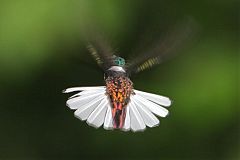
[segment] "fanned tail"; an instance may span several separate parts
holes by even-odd
[[[124,107],[120,104],[116,103],[112,106],[108,97],[106,93],[106,86],[100,86],[98,87],[78,87],[66,89],[64,93],[74,92],[76,91],[80,92],[71,97],[66,103],[69,108],[75,110],[74,115],[81,120],[86,120],[88,125],[98,128],[103,125],[104,129],[113,129],[117,128],[126,131],[132,130],[134,132],[138,131],[142,131],[146,129],[146,127],[153,127],[158,126],[160,122],[155,115],[162,117],[166,117],[169,113],[167,109],[162,106],[167,107],[171,105],[171,100],[166,97],[158,95],[137,90],[132,91],[136,94],[131,94],[129,103]]]
[[[112,127],[111,107],[108,98],[106,94],[106,90],[105,86],[99,86],[95,87],[79,87],[69,88],[63,91],[65,93],[73,92],[77,91],[80,92],[76,94],[70,97],[70,98],[66,103],[67,106],[71,109],[77,110],[74,113],[75,117],[79,118],[81,120],[86,120],[89,125],[94,127],[97,128],[104,124],[104,128],[107,129],[111,129]]]

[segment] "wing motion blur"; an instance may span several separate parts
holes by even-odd
[[[192,19],[188,19],[186,20],[180,24],[176,25],[175,28],[170,31],[166,33],[166,35],[156,42],[154,46],[148,50],[143,52],[143,54],[140,54],[140,56],[131,60],[130,59],[127,65],[127,70],[129,74],[136,73],[143,71],[163,62],[167,59],[168,59],[178,53],[178,50],[182,48],[186,42],[190,40],[194,33],[196,28],[196,24]]]
[[[107,40],[102,37],[103,36],[98,35],[88,41],[87,49],[88,49],[90,53],[96,61],[99,66],[104,70],[108,69],[112,64],[112,60],[111,59],[113,55],[113,50],[110,45],[107,41]]]

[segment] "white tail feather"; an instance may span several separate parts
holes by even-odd
[[[74,115],[78,118],[82,120],[86,120],[93,110],[95,109],[105,96],[106,95],[101,95],[95,98],[91,101],[78,108],[74,113]]]
[[[148,127],[153,127],[158,125],[159,123],[159,121],[145,106],[140,103],[139,103],[135,100],[135,96],[131,96],[133,97],[131,99],[137,108],[143,119],[145,123]]]
[[[103,89],[103,90],[107,87],[103,86],[96,86],[92,87],[75,87],[69,88],[63,91],[63,93],[68,93],[77,91],[90,90]]]
[[[141,91],[137,90],[134,90],[135,93],[147,99],[156,103],[160,105],[166,106],[166,107],[171,105],[171,100],[167,97],[162,96],[154,94]]]
[[[69,99],[80,96],[86,96],[91,95],[97,93],[105,93],[106,91],[101,89],[97,89],[95,90],[85,90],[73,95],[74,96],[69,97]]]
[[[105,118],[104,125],[104,129],[107,129],[108,130],[113,128],[112,119],[111,107],[109,103],[107,106],[107,112]]]
[[[135,105],[131,100],[129,104],[130,114],[130,119],[131,127],[132,131],[136,132],[137,131],[143,131],[146,127],[146,126],[142,118]]]
[[[140,103],[147,108],[152,112],[157,115],[161,117],[166,117],[168,114],[168,110],[159,105],[157,105],[157,104],[146,99],[142,97],[137,94],[135,96],[135,100],[139,103]]]
[[[66,102],[67,106],[72,109],[77,109],[82,106],[89,102],[90,101],[94,100],[95,98],[105,94],[101,93],[95,93],[97,94],[86,95],[82,95],[84,96],[77,97],[70,99]]]
[[[93,126],[97,128],[101,126],[104,122],[105,116],[107,109],[107,102],[108,104],[107,98],[104,98],[101,102],[90,115],[87,120],[87,122],[88,124]]]
[[[127,131],[131,130],[130,129],[130,124],[131,124],[130,120],[129,107],[130,106],[126,106],[126,113],[125,122],[122,130]]]

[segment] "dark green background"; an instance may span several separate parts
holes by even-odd
[[[237,79],[238,59],[237,51],[239,43],[238,36],[239,5],[236,0],[224,0],[212,1],[206,0],[192,1],[188,0],[148,1],[134,0],[130,1],[112,0],[93,1],[83,0],[38,0],[1,0],[0,5],[0,159],[123,159],[177,159],[214,159],[235,160],[240,159],[239,129],[240,129]],[[86,35],[86,31],[93,28],[107,35],[117,52],[126,57],[138,55],[133,50],[141,40],[149,36],[154,40],[177,22],[181,22],[187,15],[193,17],[198,24],[199,31],[193,43],[186,44],[186,49],[170,60],[152,69],[131,78],[137,89],[168,96],[175,101],[170,109],[170,115],[166,118],[161,118],[161,125],[141,133],[110,131],[90,127],[73,116],[73,112],[64,105],[69,95],[63,95],[60,90],[72,86],[81,86],[100,85],[104,84],[102,71],[97,66],[86,50],[82,35]]]

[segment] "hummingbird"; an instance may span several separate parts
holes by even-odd
[[[101,38],[97,38],[88,44],[87,48],[98,64],[104,72],[104,78],[105,86],[99,86],[77,87],[68,88],[63,91],[65,93],[78,92],[67,100],[66,104],[70,109],[75,110],[74,115],[82,121],[86,121],[88,125],[98,128],[102,125],[105,130],[111,130],[118,129],[124,131],[128,131],[130,130],[134,132],[143,131],[148,127],[152,128],[158,126],[160,122],[157,117],[166,117],[169,113],[167,107],[171,106],[172,102],[168,97],[148,92],[135,89],[133,83],[130,79],[131,75],[143,71],[163,62],[167,58],[174,52],[176,52],[176,46],[180,46],[190,32],[191,31],[188,26],[184,25],[184,27],[178,28],[169,34],[165,39],[161,40],[161,44],[158,42],[155,48],[145,52],[145,54],[136,58],[131,62],[126,63],[125,59],[114,54],[113,50],[105,40]]]

